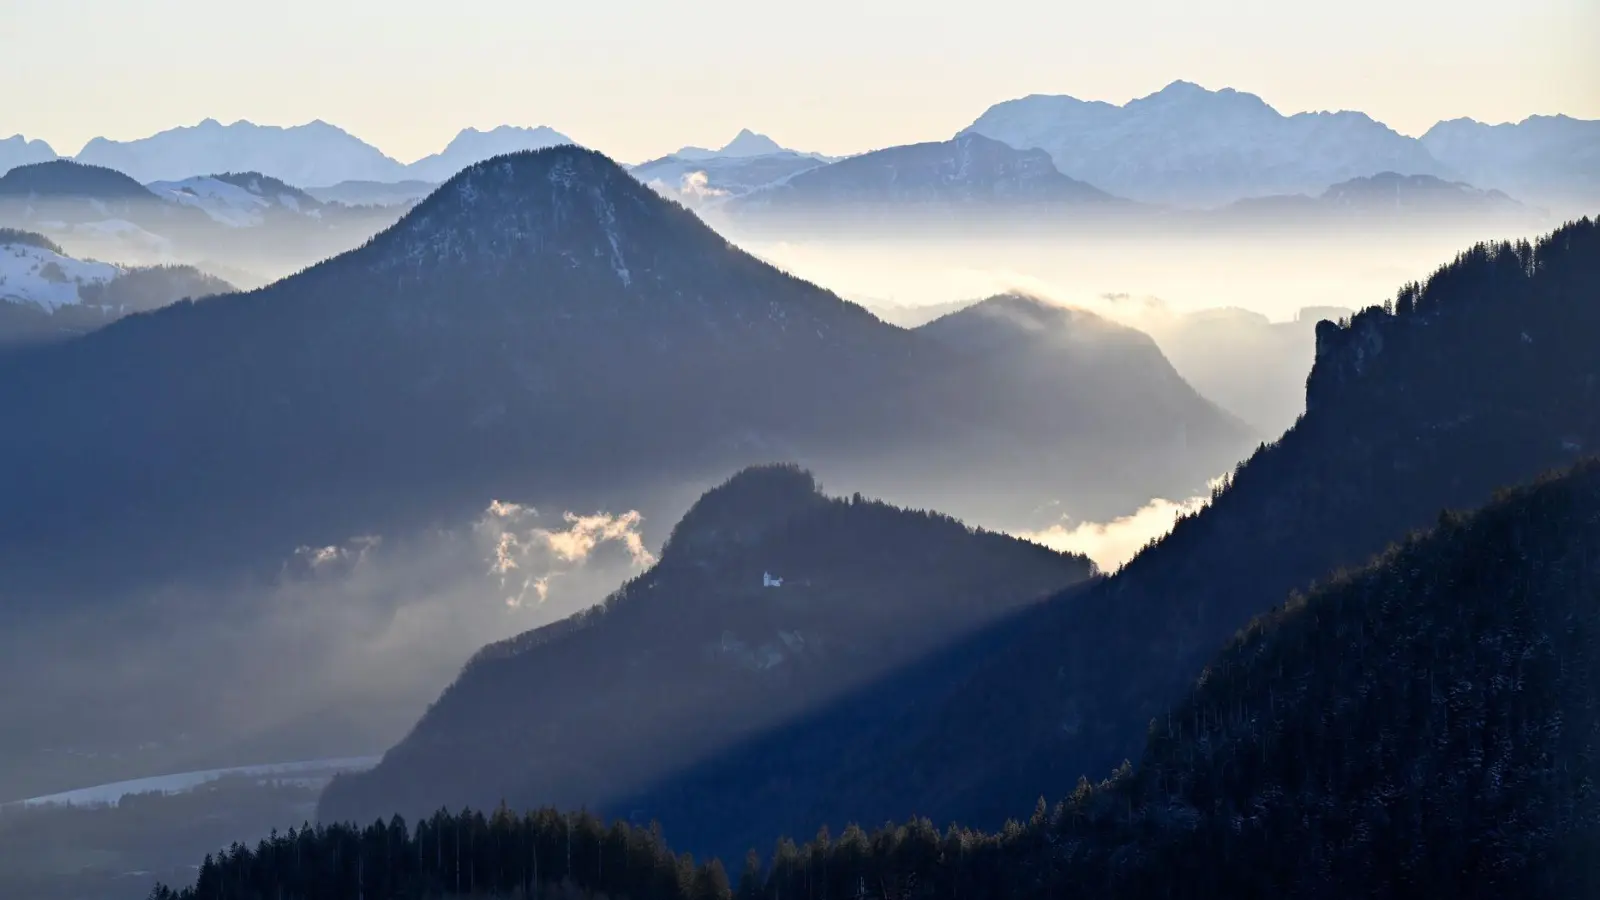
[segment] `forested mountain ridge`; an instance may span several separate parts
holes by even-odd
[[[1424,285],[1407,285],[1390,308],[1372,307],[1343,325],[1319,325],[1318,357],[1307,384],[1308,411],[1282,439],[1255,452],[1202,512],[1179,520],[1171,534],[1139,555],[1114,577],[1062,602],[1044,604],[1011,645],[993,650],[983,670],[939,702],[908,712],[886,731],[896,736],[857,760],[835,789],[868,793],[935,815],[989,828],[1040,793],[1065,793],[1082,774],[1102,772],[1134,753],[1149,721],[1180,696],[1208,655],[1242,624],[1333,569],[1361,563],[1444,508],[1470,508],[1502,485],[1519,483],[1600,445],[1600,364],[1590,343],[1600,324],[1600,226],[1585,218],[1532,243],[1478,245],[1435,273]]]
[[[1600,627],[1600,461],[1590,460],[1524,488],[1507,491],[1473,515],[1441,513],[1433,530],[1412,536],[1357,571],[1341,571],[1310,593],[1295,592],[1243,628],[1214,656],[1184,697],[1150,722],[1144,755],[1101,782],[1087,779],[1053,809],[1040,799],[1031,818],[987,835],[952,826],[942,834],[923,818],[867,833],[853,825],[800,846],[783,837],[765,859],[751,851],[735,888],[718,861],[701,866],[668,850],[661,831],[554,811],[436,814],[410,830],[397,817],[358,831],[345,825],[298,832],[206,859],[193,890],[154,892],[156,900],[284,897],[293,900],[347,896],[351,889],[428,896],[467,892],[508,897],[545,884],[638,898],[777,900],[787,896],[949,897],[1088,897],[1124,900],[1167,898],[1521,897],[1578,900],[1600,890],[1600,872],[1588,857],[1600,835]]]
[[[809,474],[790,465],[748,469],[706,494],[675,527],[656,565],[589,611],[484,650],[374,771],[337,778],[322,798],[320,818],[364,820],[398,811],[411,815],[458,803],[577,806],[659,819],[673,833],[696,836],[695,848],[736,846],[800,824],[814,801],[799,785],[819,783],[859,734],[845,727],[820,739],[834,749],[803,761],[767,758],[759,780],[744,789],[770,794],[784,784],[793,798],[765,810],[761,823],[719,816],[737,802],[730,784],[693,804],[630,802],[649,787],[723,749],[766,732],[1055,591],[1092,577],[1092,562],[1003,535],[971,529],[954,519],[861,499],[824,497]],[[507,715],[513,709],[538,710],[536,715]]]
[[[61,159],[17,166],[0,176],[0,198],[29,200],[37,202],[54,198],[78,198],[91,197],[105,202],[118,201],[154,201],[156,196],[137,181],[114,169]]]
[[[1252,622],[1205,668],[1187,698],[1150,722],[1148,745],[1138,767],[1098,787],[1085,781],[1070,801],[1054,856],[1068,893],[1100,897],[1483,897],[1580,898],[1600,891],[1600,870],[1591,861],[1600,830],[1600,462],[1592,459],[1528,487],[1505,492],[1474,514],[1441,513],[1433,530],[1413,537],[1360,570],[1337,572],[1308,594],[1296,593]]]

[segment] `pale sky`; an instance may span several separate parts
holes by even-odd
[[[1282,112],[1357,108],[1407,134],[1419,134],[1438,119],[1466,116],[1497,123],[1538,113],[1600,118],[1600,0],[1107,0],[1091,3],[1056,0],[801,0],[780,4],[747,0],[455,0],[279,0],[270,4],[232,0],[0,0],[0,76],[9,87],[0,108],[0,137],[19,132],[70,155],[96,134],[126,140],[208,117],[288,126],[319,118],[337,124],[405,163],[439,149],[461,128],[546,124],[623,161],[639,161],[690,144],[717,146],[746,126],[801,150],[842,153],[950,136],[995,102],[1036,92],[1121,102],[1181,79],[1256,93]]]

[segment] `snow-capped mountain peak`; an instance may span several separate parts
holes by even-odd
[[[1219,206],[1243,198],[1281,194],[1317,194],[1331,184],[1384,171],[1443,176],[1451,173],[1420,144],[1359,113],[1302,113],[1285,117],[1257,95],[1226,88],[1214,91],[1188,81],[1175,81],[1157,92],[1120,105],[1041,95],[995,104],[966,129],[1023,149],[1044,148],[1062,172],[1111,192],[1140,201],[1191,207]]]
[[[153,182],[145,186],[153,193],[165,200],[201,210],[216,222],[231,227],[247,227],[260,225],[274,208],[296,214],[319,217],[322,204],[309,195],[278,180],[255,172],[194,177],[177,181]]]
[[[756,133],[746,128],[741,130],[734,138],[719,151],[719,155],[726,157],[744,157],[786,152],[785,148],[766,135]]]
[[[55,160],[57,155],[48,143],[38,139],[30,140],[19,133],[8,138],[0,139],[0,175],[4,175],[10,169],[24,165]]]
[[[782,146],[768,136],[745,128],[740,130],[736,136],[718,150],[695,146],[685,146],[671,155],[681,160],[700,160],[726,158],[746,158],[783,153],[799,153]]]

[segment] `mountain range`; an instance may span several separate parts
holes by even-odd
[[[1057,95],[1034,95],[993,105],[966,129],[1023,149],[1040,148],[1048,152],[1060,171],[1111,193],[1139,201],[1188,208],[1216,208],[1237,200],[1274,195],[1320,195],[1333,184],[1389,172],[1467,181],[1482,189],[1499,189],[1566,212],[1593,201],[1596,154],[1600,154],[1600,123],[1557,117],[1533,117],[1516,124],[1486,126],[1466,120],[1439,123],[1420,139],[1407,137],[1359,112],[1308,112],[1284,116],[1255,95],[1230,89],[1213,91],[1178,80],[1159,91],[1121,105]]]
[[[759,837],[917,813],[995,828],[1041,794],[1076,803],[1133,792],[1147,819],[1121,814],[1131,829],[1061,865],[1116,866],[1114,846],[1151,853],[1249,853],[1241,847],[1203,849],[1183,821],[1233,828],[1208,799],[1222,790],[1288,817],[1314,816],[1318,839],[1337,840],[1336,793],[1277,792],[1290,760],[1321,752],[1332,700],[1293,700],[1296,691],[1332,691],[1366,705],[1398,700],[1401,682],[1380,673],[1397,659],[1370,642],[1390,639],[1412,659],[1450,646],[1452,671],[1508,664],[1500,649],[1460,655],[1462,644],[1526,620],[1503,600],[1519,593],[1480,585],[1534,584],[1551,611],[1536,628],[1572,620],[1570,591],[1532,569],[1483,571],[1518,541],[1542,541],[1521,560],[1557,558],[1577,578],[1594,550],[1542,517],[1496,511],[1488,531],[1464,530],[1438,510],[1482,504],[1501,485],[1522,483],[1575,459],[1600,439],[1594,358],[1585,345],[1597,312],[1587,300],[1600,282],[1600,225],[1584,219],[1531,244],[1477,245],[1423,283],[1404,286],[1390,307],[1372,307],[1342,324],[1320,321],[1305,414],[1278,442],[1261,447],[1199,511],[1110,577],[1076,585],[1043,603],[1016,606],[1013,613],[766,730],[758,729],[656,781],[631,789],[633,763],[586,773],[491,757],[507,727],[502,698],[525,696],[539,685],[593,684],[581,667],[630,657],[598,650],[553,663],[571,625],[487,656],[525,660],[478,667],[369,778],[348,781],[324,798],[329,816],[371,818],[386,797],[407,797],[406,808],[438,805],[422,785],[460,782],[469,802],[485,803],[520,778],[551,779],[526,799],[671,820],[678,847],[727,856]],[[717,597],[713,584],[750,584],[733,592],[778,597],[785,588],[756,588],[757,571],[809,542],[764,543],[765,523],[785,506],[751,497],[717,504],[746,511],[725,520],[698,512],[679,526],[714,520],[703,541],[732,562],[697,567],[710,582],[685,597]],[[1305,859],[1319,852],[1266,816],[1244,823],[1253,841],[1303,847],[1298,866],[1276,858],[1250,864],[1280,881],[1325,880]],[[1426,590],[1460,584],[1485,618],[1454,633],[1427,623],[1455,606]],[[1440,745],[1426,776],[1430,789],[1464,803],[1455,749]],[[1437,519],[1446,536],[1390,554],[1370,577],[1340,574]],[[684,601],[651,591],[648,576],[628,599],[680,624],[702,620]],[[1353,713],[1366,729],[1338,734],[1407,734],[1415,718],[1390,705]],[[1534,750],[1504,753],[1508,774],[1529,766],[1548,797],[1558,773]],[[575,753],[575,761],[619,760],[649,737],[620,735]],[[698,674],[700,664],[686,659],[638,677],[643,685]],[[954,313],[930,325],[963,316],[1015,318],[1019,303],[1007,300]],[[1358,626],[1368,619],[1395,620],[1394,630],[1325,632],[1312,616]],[[1149,738],[1143,768],[1119,770],[1104,787],[1086,781],[1135,756]],[[1334,754],[1309,763],[1326,780],[1354,777]],[[1376,738],[1360,746],[1369,768],[1394,770]],[[1416,820],[1373,811],[1373,828],[1413,828]],[[1549,820],[1559,831],[1596,827],[1586,813]],[[1233,759],[1235,775],[1219,776],[1211,740]],[[1440,731],[1474,741],[1453,716],[1433,720]],[[1220,660],[1205,667],[1241,628],[1265,613]],[[701,637],[666,646],[701,647],[715,626],[695,623]],[[1373,786],[1375,809],[1391,809],[1396,797]],[[691,730],[693,705],[665,714]],[[1536,631],[1514,635],[1515,646],[1540,648]],[[1502,714],[1547,715],[1487,699]],[[1430,698],[1440,717],[1450,701],[1436,684]],[[1277,666],[1317,675],[1282,683]],[[1382,596],[1391,604],[1361,613],[1362,598]],[[1386,852],[1365,837],[1347,853]],[[1592,714],[1574,740],[1596,740]],[[1494,760],[1475,757],[1466,771],[1487,772]],[[610,733],[574,724],[561,735]],[[868,553],[874,558],[921,558],[919,553]],[[1264,642],[1290,642],[1279,652],[1256,650]],[[802,478],[791,493],[806,497],[811,483]],[[1430,826],[1479,833],[1480,825]],[[1269,706],[1253,719],[1238,707]],[[800,564],[807,579],[828,570]],[[962,341],[985,342],[981,327]],[[1270,691],[1282,685],[1282,712]]]
[[[747,128],[741,130],[734,138],[720,148],[715,150],[692,146],[684,146],[669,156],[680,160],[691,161],[746,158],[782,154],[794,154],[811,157],[826,162],[832,160],[819,154],[805,153],[784,148],[771,138],[763,134],[756,133]]]
[[[792,174],[782,180],[729,199],[720,208],[742,222],[848,216],[853,223],[913,215],[920,221],[956,218],[967,222],[994,216],[1041,215],[1065,216],[1129,205],[1095,187],[1061,174],[1044,151],[1016,149],[978,134],[963,134],[949,141],[909,145],[870,152]]]
[[[1565,216],[1600,199],[1600,122],[1557,116],[1533,116],[1516,123],[1489,125],[1466,119],[1442,120],[1418,139],[1405,136],[1357,111],[1280,114],[1256,95],[1230,89],[1213,91],[1179,80],[1156,93],[1120,105],[1059,95],[1033,95],[993,105],[960,133],[985,135],[1021,150],[1044,149],[1062,174],[1122,198],[1181,208],[1213,208],[1241,200],[1279,195],[1320,196],[1334,184],[1386,174],[1432,177],[1505,193]],[[572,142],[550,127],[463,129],[443,151],[404,165],[341,129],[319,120],[299,126],[259,126],[244,120],[228,125],[209,119],[128,142],[95,137],[75,159],[118,170],[142,182],[173,181],[213,172],[255,171],[314,192],[344,183],[420,181],[436,185],[465,166],[502,153]],[[775,183],[804,168],[804,159],[835,163],[836,158],[787,150],[767,136],[744,129],[720,149],[687,146],[640,166],[644,178],[681,191],[698,164],[706,164],[706,188],[682,193],[695,202]],[[17,136],[0,142],[0,170],[57,158],[47,144]],[[783,166],[764,158],[788,158]]]
[[[298,188],[257,172],[231,172],[142,185],[120,172],[64,159],[16,167],[0,177],[0,226],[39,232],[83,255],[137,265],[188,264],[237,275],[239,284],[253,286],[354,246],[400,217],[405,207],[350,206],[320,201]]]
[[[1439,122],[1421,136],[1420,141],[1436,159],[1478,187],[1502,190],[1547,206],[1560,212],[1587,211],[1600,201],[1600,121],[1558,116],[1531,116],[1519,122],[1491,125],[1464,118]]]
[[[67,339],[86,333],[126,315],[158,308],[186,297],[206,296],[233,290],[228,283],[190,267],[160,267],[130,268],[71,257],[58,245],[42,235],[0,228],[0,349]]]
[[[178,126],[141,139],[119,141],[95,137],[73,158],[78,162],[117,170],[140,182],[177,181],[206,173],[255,172],[301,187],[327,187],[349,181],[390,183],[411,180],[439,183],[472,163],[510,152],[573,142],[568,137],[546,126],[527,128],[503,125],[486,132],[466,127],[441,151],[405,165],[342,129],[319,120],[296,126],[266,126],[242,120],[226,125],[209,118],[193,126]],[[0,174],[17,166],[59,158],[48,145],[17,136],[0,143]]]
[[[1306,413],[1281,439],[1256,451],[1200,513],[1179,520],[1171,535],[1146,550],[1104,583],[1046,604],[957,689],[892,720],[819,797],[852,798],[851,817],[879,821],[890,807],[996,825],[1041,794],[1064,796],[1082,776],[1096,777],[1135,753],[1153,718],[1184,693],[1211,653],[1254,616],[1343,566],[1359,565],[1436,517],[1440,508],[1470,508],[1504,485],[1523,483],[1600,445],[1600,419],[1593,414],[1597,374],[1586,336],[1596,327],[1593,293],[1600,281],[1600,225],[1581,219],[1533,243],[1478,245],[1422,283],[1404,286],[1390,306],[1369,308],[1343,324],[1317,323],[1315,363],[1306,385]]]
[[[296,546],[474,516],[487,499],[504,496],[583,509],[664,480],[686,480],[773,457],[799,460],[894,500],[928,483],[950,485],[926,496],[942,508],[983,521],[1018,520],[1044,496],[1068,497],[1089,516],[1137,507],[1151,488],[1185,497],[1255,440],[1246,428],[1161,371],[1159,351],[1147,343],[1140,368],[1156,373],[1131,388],[1144,407],[1103,422],[1094,387],[1027,395],[1020,361],[889,326],[853,304],[756,261],[597,153],[562,147],[505,156],[468,168],[367,244],[257,291],[186,303],[127,320],[9,367],[0,383],[0,409],[18,425],[0,437],[0,469],[34,475],[0,480],[0,499],[22,513],[0,527],[0,554],[28,572],[70,572],[51,563],[66,536],[87,529],[128,541],[122,562],[139,567],[188,564],[197,548],[173,537],[180,531],[219,554],[264,553],[279,560]],[[91,493],[138,516],[82,518],[73,499]],[[1119,461],[1117,472],[1085,481],[1100,453]],[[1133,442],[1088,437],[1087,422]],[[120,567],[109,561],[89,577],[112,577]]]
[[[242,893],[361,893],[375,885],[405,895],[460,881],[489,896],[527,895],[561,885],[591,893],[642,898],[775,900],[807,894],[880,896],[1106,897],[1121,900],[1298,897],[1588,897],[1600,886],[1590,853],[1600,832],[1600,805],[1592,788],[1600,737],[1593,568],[1600,520],[1600,468],[1592,460],[1500,494],[1472,515],[1443,512],[1434,527],[1306,593],[1295,591],[1234,634],[1183,696],[1150,720],[1137,765],[1126,761],[1107,779],[1087,779],[1052,807],[1041,797],[1029,817],[992,832],[911,816],[868,831],[854,824],[801,843],[782,836],[767,855],[749,850],[735,890],[719,859],[696,866],[679,829],[669,845],[661,828],[557,808],[437,811],[410,829],[399,816],[367,825],[329,824],[205,858],[193,888],[154,890],[151,900],[219,900]],[[763,808],[794,795],[780,789],[754,799]],[[461,859],[443,850],[459,843],[469,848]],[[791,767],[804,759],[788,746]]]

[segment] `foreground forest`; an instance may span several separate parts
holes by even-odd
[[[153,891],[155,900],[316,900],[466,896],[538,896],[559,885],[578,895],[639,898],[1008,897],[1178,898],[1183,897],[1579,897],[1600,889],[1600,873],[1586,854],[1600,839],[1600,650],[1600,461],[1591,461],[1503,495],[1475,515],[1442,514],[1436,527],[1256,619],[1205,669],[1189,696],[1152,722],[1144,755],[1097,784],[1087,780],[1051,810],[1042,798],[1030,819],[987,835],[917,820],[868,833],[857,827],[798,846],[785,838],[765,861],[752,851],[735,885],[719,863],[673,855],[659,832],[580,813],[441,812],[410,830],[402,820],[299,830],[205,859],[194,888]]]

